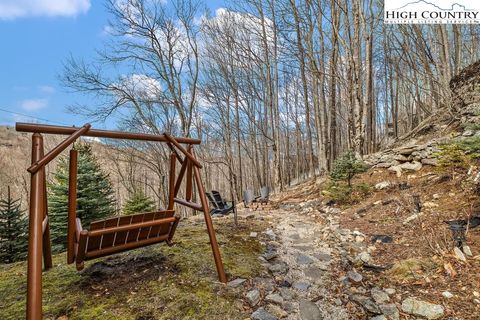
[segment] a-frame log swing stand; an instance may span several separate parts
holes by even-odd
[[[198,139],[173,137],[169,134],[157,135],[90,129],[89,123],[80,128],[21,123],[16,123],[16,131],[32,133],[32,165],[27,169],[31,175],[30,205],[29,212],[28,266],[27,275],[27,306],[26,311],[27,319],[42,319],[42,256],[45,270],[52,268],[52,257],[48,213],[45,166],[58,155],[82,136],[138,140],[166,143],[171,150],[169,176],[169,189],[168,208],[156,211],[128,216],[119,216],[91,223],[89,229],[84,229],[76,216],[77,176],[77,150],[70,150],[68,210],[67,253],[68,264],[75,262],[78,270],[84,269],[84,261],[165,241],[169,246],[180,218],[175,216],[174,203],[189,207],[203,212],[219,279],[223,284],[227,281],[206,198],[201,178],[200,170],[202,166],[197,159],[192,147],[201,143]],[[44,155],[43,134],[69,135],[64,141]],[[177,198],[183,180],[186,180],[185,199]],[[200,203],[192,202],[192,196],[195,184]],[[181,165],[177,177],[175,168],[177,160]]]

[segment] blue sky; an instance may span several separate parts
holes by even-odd
[[[95,48],[102,48],[102,43],[108,35],[103,31],[110,18],[103,1],[83,0],[0,0],[0,7],[0,125],[13,125],[15,121],[46,122],[23,116],[28,115],[51,121],[51,124],[79,125],[88,120],[67,112],[66,107],[78,102],[87,103],[91,97],[73,94],[63,87],[58,79],[64,60],[71,55],[88,60],[95,56]],[[104,124],[96,122],[95,127],[102,128],[114,128],[114,121]],[[220,1],[208,1],[208,6],[212,9],[220,7]],[[13,114],[1,110],[18,113]]]

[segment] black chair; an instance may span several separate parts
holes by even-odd
[[[208,191],[206,194],[210,202],[211,206],[210,213],[211,215],[216,214],[226,215],[228,214],[235,209],[235,205],[234,201],[227,201],[223,199],[218,191],[216,191],[212,190],[209,194]]]

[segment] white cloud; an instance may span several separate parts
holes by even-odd
[[[129,76],[125,76],[122,80],[121,84],[123,88],[135,94],[148,99],[152,100],[157,99],[162,90],[162,87],[159,81],[146,75],[140,74],[134,74]]]
[[[54,87],[46,85],[40,85],[42,86],[38,86],[38,90],[42,93],[49,94],[53,94],[55,91]]]
[[[89,9],[91,5],[91,0],[0,0],[0,19],[9,20],[21,17],[40,16],[75,16],[82,13],[86,13]]]
[[[21,102],[21,106],[24,110],[29,111],[36,111],[41,109],[47,106],[48,104],[48,99],[42,99],[44,98],[40,99],[28,99],[24,100]]]

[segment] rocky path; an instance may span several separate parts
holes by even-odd
[[[281,210],[274,213],[278,223],[273,230],[278,238],[279,245],[277,249],[279,256],[279,261],[269,265],[269,270],[276,276],[285,278],[287,282],[291,284],[291,288],[280,290],[280,294],[283,294],[284,298],[290,298],[293,313],[289,314],[288,319],[349,319],[348,315],[341,302],[334,298],[331,291],[332,287],[332,277],[331,270],[335,264],[336,257],[339,255],[338,251],[323,240],[324,232],[331,228],[315,222],[313,217],[302,215],[292,214],[296,210]],[[282,275],[276,272],[278,264],[286,266],[287,272]],[[329,222],[335,229],[338,225],[333,219]]]
[[[272,227],[265,232],[266,244],[266,251],[260,258],[271,275],[271,279],[256,279],[256,287],[246,293],[246,299],[253,308],[261,304],[250,317],[255,320],[290,319],[312,320],[321,319],[351,319],[341,300],[335,297],[333,289],[338,281],[332,271],[339,262],[340,253],[337,248],[331,246],[324,236],[338,229],[338,223],[332,215],[328,214],[329,220],[325,225],[315,221],[316,214],[305,214],[314,211],[311,206],[303,204],[303,209],[299,205],[285,206],[281,209],[268,212],[268,217]]]
[[[400,319],[401,312],[423,319],[440,319],[444,311],[442,306],[425,302],[409,297],[403,300],[394,288],[381,288],[365,284],[362,274],[367,269],[376,266],[370,255],[378,246],[382,245],[381,240],[373,243],[358,231],[345,229],[339,226],[338,218],[341,213],[339,209],[326,206],[319,201],[313,200],[307,202],[281,205],[281,209],[254,213],[257,217],[261,215],[270,222],[271,228],[260,235],[254,233],[250,237],[258,237],[266,243],[266,252],[259,258],[269,272],[267,277],[253,279],[253,287],[245,291],[245,298],[253,310],[250,319],[257,320],[292,319],[313,320],[369,319],[374,320]],[[229,286],[240,286],[244,281],[237,279]]]

